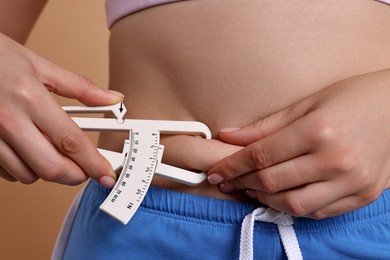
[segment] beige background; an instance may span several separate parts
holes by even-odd
[[[104,7],[104,0],[50,0],[31,34],[27,44],[29,48],[69,70],[88,76],[102,87],[106,86],[108,81],[108,70],[107,45],[108,31],[105,24]],[[65,214],[75,195],[81,187],[71,187],[40,181],[32,185],[24,185],[17,183],[9,183],[0,178],[0,259],[12,260],[17,259],[50,259],[51,251]],[[74,102],[63,99],[58,99],[62,106]],[[91,136],[95,141],[97,136]]]

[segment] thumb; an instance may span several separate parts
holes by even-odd
[[[242,128],[227,128],[220,130],[219,136],[222,141],[226,143],[243,146],[246,146],[263,138],[287,126],[293,122],[300,117],[303,113],[302,109],[297,109],[300,107],[296,105],[291,105],[291,106],[265,117],[246,126]]]
[[[35,68],[35,73],[38,78],[46,87],[49,91],[61,96],[68,98],[75,99],[86,105],[92,106],[103,105],[109,105],[118,103],[122,101],[125,95],[115,91],[102,89],[89,79],[85,77],[66,70],[30,51],[28,54]]]

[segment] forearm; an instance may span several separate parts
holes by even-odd
[[[33,0],[35,1],[27,0],[0,0],[0,32],[22,44],[25,43],[33,27],[45,5],[48,0]]]

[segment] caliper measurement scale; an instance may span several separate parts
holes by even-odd
[[[130,131],[130,147],[124,166],[115,186],[112,191],[100,207],[100,209],[125,224],[132,218],[142,201],[151,183],[158,161],[157,161],[159,142],[159,133],[145,130],[143,131]]]
[[[100,209],[124,224],[127,224],[137,210],[144,198],[155,174],[171,180],[193,186],[199,184],[204,181],[206,177],[206,173],[198,173],[161,163],[164,147],[160,142],[160,134],[179,134],[202,135],[204,138],[211,139],[211,133],[208,127],[201,122],[187,121],[143,120],[123,119],[126,109],[122,103],[117,105],[100,107],[63,107],[65,111],[79,113],[88,113],[112,111],[117,118],[115,119],[101,118],[88,118],[84,117],[72,118],[83,130],[104,131],[129,131],[129,139],[125,140],[122,153],[114,152],[102,149],[98,149],[100,153],[109,160],[114,170],[118,170],[122,168],[121,173],[113,189],[103,203],[101,204]]]

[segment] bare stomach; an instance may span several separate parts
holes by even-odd
[[[196,120],[207,124],[212,131],[214,140],[209,140],[188,136],[174,136],[161,138],[166,147],[163,159],[170,164],[190,169],[208,170],[213,164],[241,148],[222,143],[218,139],[218,130],[228,127],[241,127],[281,109],[336,82],[352,76],[390,68],[390,8],[377,2],[364,0],[296,1],[216,0],[210,1],[197,0],[177,2],[144,10],[121,19],[112,28],[110,39],[110,88],[120,91],[126,95],[125,102],[128,109],[127,118],[183,120]],[[224,194],[206,182],[196,187],[191,187],[156,178],[152,185],[185,192],[234,200],[245,199],[241,194]],[[102,133],[98,146],[120,151],[125,135]]]

